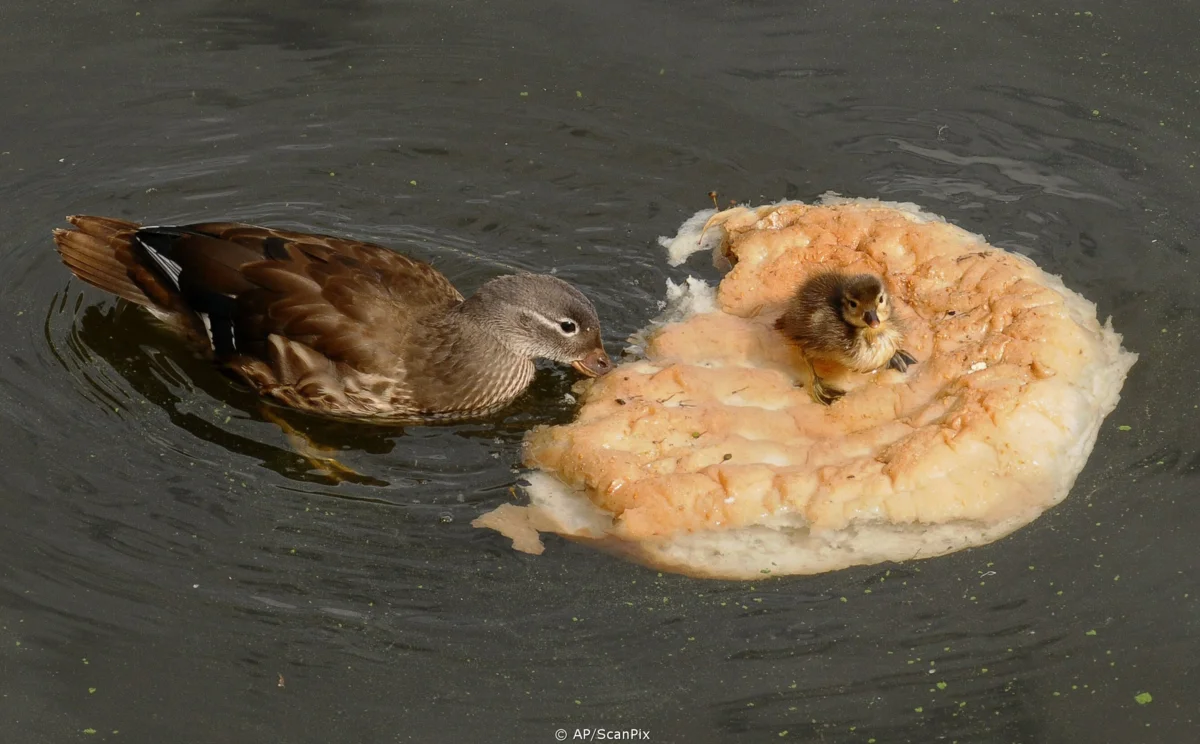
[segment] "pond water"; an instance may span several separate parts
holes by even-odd
[[[558,729],[639,729],[655,742],[1195,742],[1200,726],[1200,592],[1193,571],[1199,527],[1196,363],[1199,274],[1195,268],[1200,17],[1190,1],[1154,4],[943,1],[850,3],[295,0],[61,3],[9,0],[1,12],[0,202],[5,205],[0,343],[0,740],[8,742],[552,742]],[[503,538],[468,523],[511,497],[525,429],[570,418],[570,370],[544,370],[533,390],[500,417],[464,425],[386,430],[296,420],[365,477],[337,486],[310,469],[250,398],[135,310],[69,278],[49,240],[65,214],[91,213],[164,223],[228,218],[373,239],[434,262],[465,291],[512,268],[558,272],[596,300],[611,351],[655,313],[667,278],[716,275],[700,261],[672,270],[654,241],[706,205],[709,190],[750,204],[838,192],[912,202],[1035,260],[1099,305],[1141,358],[1069,499],[1029,527],[998,543],[945,558],[743,584],[663,575],[552,537],[540,558],[514,553]]]

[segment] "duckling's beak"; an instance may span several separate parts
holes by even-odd
[[[877,312],[873,310],[869,310],[864,313],[863,318],[869,327],[874,328],[879,327],[880,321]]]
[[[614,368],[611,360],[602,347],[595,349],[582,358],[571,363],[571,366],[584,375],[590,377],[599,377],[609,372]]]

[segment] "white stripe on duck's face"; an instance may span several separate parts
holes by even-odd
[[[580,307],[556,308],[552,313],[547,314],[538,309],[520,309],[520,313],[525,322],[520,324],[514,336],[518,343],[514,345],[518,353],[529,358],[542,358],[566,364],[570,364],[582,358],[600,345],[598,322],[592,309],[580,305]]]

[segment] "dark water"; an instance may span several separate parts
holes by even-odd
[[[176,3],[6,1],[0,11],[0,196],[4,267],[0,301],[0,742],[553,742],[556,728],[646,729],[652,742],[1196,742],[1200,725],[1200,588],[1196,581],[1198,502],[1196,203],[1200,21],[1194,3],[900,2],[381,2],[184,0]],[[366,478],[336,487],[309,470],[249,399],[135,312],[70,279],[53,254],[48,230],[76,211],[158,221],[234,218],[376,239],[434,261],[465,290],[514,267],[558,271],[597,300],[611,349],[653,314],[669,270],[653,240],[705,205],[708,190],[755,203],[835,192],[913,201],[1003,245],[1024,251],[1097,303],[1141,357],[1070,499],[1033,525],[1001,543],[941,559],[752,584],[707,582],[651,572],[555,539],[541,558],[514,554],[497,535],[469,528],[470,519],[507,499],[525,428],[569,418],[567,372],[547,372],[514,409],[488,422],[395,432],[299,421]]]

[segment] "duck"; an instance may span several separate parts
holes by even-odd
[[[492,278],[467,299],[433,266],[378,245],[351,239],[230,222],[213,222],[171,226],[147,226],[121,219],[81,215],[66,218],[73,227],[54,229],[53,238],[62,261],[80,280],[141,307],[188,339],[193,347],[271,404],[329,417],[392,423],[445,422],[485,416],[505,408],[533,382],[538,358],[569,365],[586,377],[601,377],[614,367],[602,344],[600,323],[594,304],[572,284],[550,275],[525,273]]]
[[[852,274],[826,269],[813,274],[797,288],[775,325],[785,338],[800,347],[811,376],[810,395],[814,401],[827,406],[841,398],[845,392],[829,386],[817,373],[813,362],[819,360],[832,362],[854,372],[869,373],[888,368],[904,373],[918,361],[904,348],[905,323],[893,307],[889,290],[882,277],[872,273]]]

